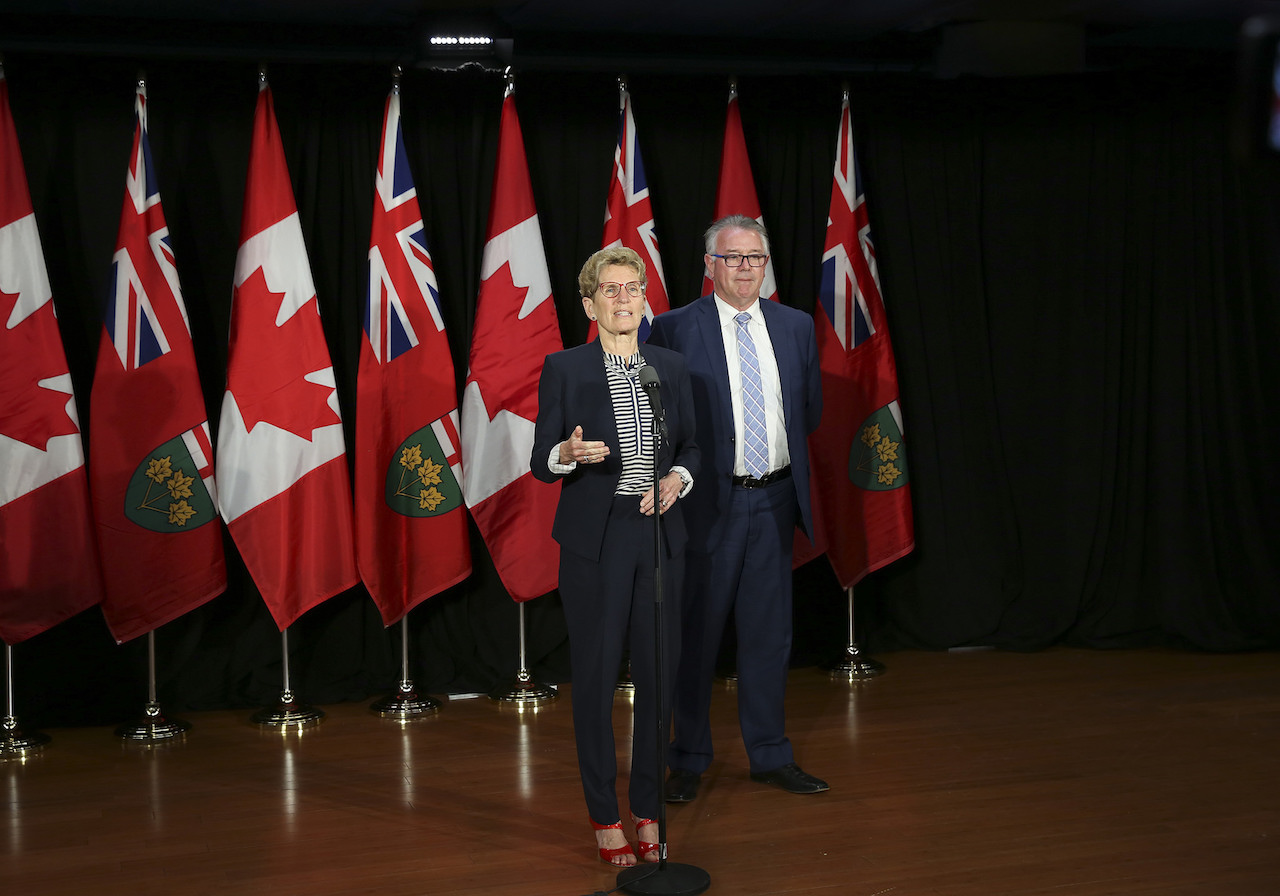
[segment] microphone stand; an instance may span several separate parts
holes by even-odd
[[[619,889],[638,896],[689,896],[705,892],[711,883],[708,873],[696,865],[667,862],[666,804],[661,792],[665,772],[666,728],[664,723],[670,711],[664,698],[663,649],[664,635],[663,614],[662,544],[659,456],[665,423],[661,415],[655,412],[653,430],[654,450],[653,494],[654,498],[654,636],[657,744],[658,825],[659,861],[656,866],[641,862],[626,868],[617,875],[616,883]]]

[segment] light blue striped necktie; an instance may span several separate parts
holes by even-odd
[[[751,476],[759,478],[767,472],[769,463],[764,410],[762,380],[755,345],[747,327],[752,315],[743,311],[735,316],[742,391],[744,435],[744,458],[747,471]]]

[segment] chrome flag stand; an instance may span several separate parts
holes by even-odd
[[[288,642],[288,628],[281,631],[283,680],[282,689],[279,702],[273,707],[261,709],[251,717],[250,722],[265,727],[274,727],[283,729],[308,727],[319,723],[324,717],[325,713],[321,710],[299,702],[291,689]]]
[[[830,672],[832,678],[842,678],[852,681],[869,679],[883,674],[886,670],[883,664],[862,654],[855,639],[854,632],[854,590],[851,586],[846,589],[848,597],[848,642],[843,659],[832,666]]]
[[[128,741],[139,743],[155,743],[183,737],[191,727],[186,721],[165,718],[157,698],[155,646],[155,633],[153,629],[147,633],[148,663],[148,700],[144,707],[142,719],[132,724],[123,724],[115,730],[116,736]]]
[[[437,713],[441,707],[440,701],[428,695],[417,695],[414,684],[410,677],[409,660],[408,613],[400,620],[401,636],[401,679],[396,692],[370,705],[370,710],[381,717],[403,720],[407,720]]]
[[[518,602],[519,620],[519,644],[520,666],[514,681],[504,688],[498,688],[488,694],[490,699],[503,705],[521,709],[534,708],[558,698],[558,692],[553,686],[541,684],[534,681],[527,667],[526,648],[525,602]]]
[[[5,666],[6,696],[5,713],[0,734],[0,758],[24,756],[42,749],[50,740],[50,736],[40,733],[23,734],[14,713],[12,647],[6,642],[5,647]]]

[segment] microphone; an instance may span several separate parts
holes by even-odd
[[[638,372],[638,380],[648,398],[653,415],[658,421],[661,434],[663,438],[669,440],[669,437],[660,395],[660,379],[655,367],[646,363]]]

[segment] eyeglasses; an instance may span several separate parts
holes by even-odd
[[[625,284],[613,282],[601,282],[598,287],[599,290],[604,297],[611,298],[617,297],[624,288],[632,298],[639,298],[644,294],[645,286],[638,281],[632,281]]]
[[[767,261],[769,256],[764,254],[753,254],[745,255],[737,253],[723,254],[724,255],[712,253],[712,257],[722,259],[728,267],[735,268],[740,267],[744,258],[751,267],[758,268],[764,266]]]

